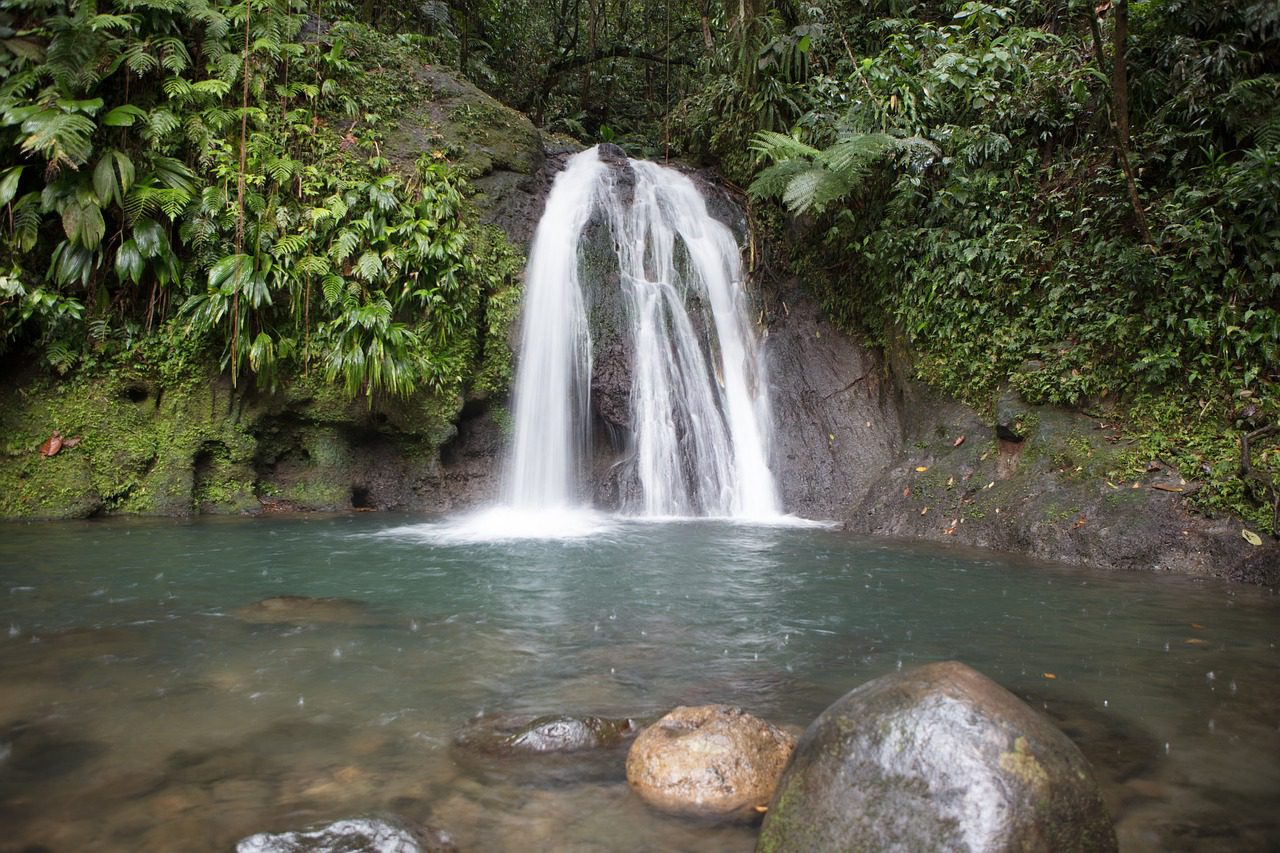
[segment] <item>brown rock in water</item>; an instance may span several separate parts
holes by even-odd
[[[251,624],[301,625],[320,624],[368,625],[375,622],[367,606],[357,601],[339,598],[318,598],[303,596],[276,596],[233,610],[234,616],[241,621]]]
[[[796,745],[794,736],[735,707],[723,705],[694,706],[680,706],[640,733],[627,756],[626,773],[629,784],[649,804],[667,813],[732,820],[752,819],[770,799]]]
[[[1089,766],[1079,749],[1051,722],[991,680],[959,662],[941,662],[878,678],[850,692],[824,711],[803,734],[767,813],[757,847],[759,853],[800,850],[1111,851],[1117,849],[1115,830]]]

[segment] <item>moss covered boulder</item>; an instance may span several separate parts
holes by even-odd
[[[471,200],[483,221],[500,227],[516,245],[526,246],[535,228],[548,182],[543,173],[547,158],[540,133],[524,115],[500,103],[469,82],[444,69],[432,66],[421,66],[413,70],[414,106],[397,117],[397,126],[388,136],[385,154],[407,172],[422,154],[449,158],[477,191]]]
[[[851,691],[823,712],[801,736],[791,766],[783,776],[763,824],[757,851],[838,850],[952,850],[956,851],[1071,850],[1107,851],[1117,849],[1114,828],[1088,763],[1077,747],[1052,723],[991,680],[959,662],[940,662],[879,678]]]

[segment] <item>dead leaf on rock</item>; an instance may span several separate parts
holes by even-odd
[[[955,439],[953,443],[953,447],[959,447],[964,443],[966,439],[966,435],[961,435]]]
[[[1154,483],[1151,488],[1157,490],[1168,492],[1179,493],[1184,492],[1183,488],[1165,483]]]
[[[910,486],[903,488],[902,496],[905,498],[910,497],[911,493]]]
[[[1256,533],[1244,527],[1241,531],[1241,537],[1251,545],[1256,547],[1261,546],[1262,542],[1261,537]]]
[[[1057,678],[1056,674],[1049,672],[1041,673],[1045,679],[1054,680]]]
[[[1073,525],[1073,529],[1077,529],[1083,526],[1087,523],[1087,517],[1082,513],[1076,520]]]
[[[928,466],[916,466],[915,471],[919,473],[923,473],[928,471]]]
[[[1208,641],[1198,638],[1189,638],[1184,641],[1185,644],[1192,645],[1207,645]]]

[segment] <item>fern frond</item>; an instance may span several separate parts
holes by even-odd
[[[825,168],[815,167],[794,177],[783,194],[782,201],[793,212],[802,213],[809,211],[822,212],[827,205],[848,193],[851,188],[850,181],[843,175]]]
[[[814,167],[808,160],[783,160],[765,168],[756,177],[749,186],[748,191],[753,197],[760,198],[778,197],[782,195],[793,178],[805,171]]]
[[[767,158],[776,162],[787,159],[812,158],[818,155],[818,150],[789,135],[771,131],[759,131],[753,137],[749,146],[750,150],[755,151],[762,159]]]
[[[883,157],[896,147],[898,141],[886,134],[862,134],[839,141],[819,154],[818,159],[837,173],[849,173],[860,176],[875,161]]]

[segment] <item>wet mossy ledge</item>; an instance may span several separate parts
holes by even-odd
[[[418,394],[408,398],[380,400],[372,407],[313,375],[296,378],[277,394],[233,387],[227,378],[214,375],[173,384],[143,373],[110,373],[64,383],[34,382],[4,390],[0,425],[6,438],[0,450],[0,516],[13,519],[67,519],[129,514],[164,516],[365,509],[449,510],[458,500],[490,489],[487,466],[468,466],[469,448],[479,444],[486,458],[501,438],[490,409],[482,400],[465,405],[461,395]],[[54,432],[74,441],[50,457],[38,450]]]
[[[533,230],[549,178],[541,133],[524,117],[445,69],[408,60],[399,50],[393,77],[404,85],[397,95],[407,107],[397,115],[381,150],[393,170],[412,182],[420,158],[444,159],[465,183],[464,220],[478,284],[465,329],[440,357],[458,366],[458,375],[408,395],[350,396],[316,366],[283,371],[277,387],[267,389],[245,374],[236,384],[220,369],[218,347],[194,338],[179,317],[122,351],[98,357],[63,376],[33,368],[34,352],[10,351],[0,369],[0,519],[63,519],[123,515],[177,516],[300,511],[375,510],[449,511],[485,498],[493,492],[495,465],[507,418],[503,400],[513,372],[512,329],[519,308],[524,249]],[[54,435],[67,441],[51,456],[40,451]]]

